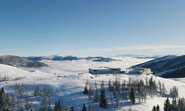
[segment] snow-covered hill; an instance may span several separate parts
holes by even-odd
[[[185,56],[177,56],[169,55],[171,56],[166,56],[152,60],[145,63],[144,63],[134,66],[135,67],[151,68],[151,69],[155,74],[156,75],[164,77],[169,78],[185,77],[185,72],[184,74],[185,68]]]
[[[10,78],[5,81],[0,81],[1,87],[5,87],[4,88],[7,93],[13,93],[15,84],[23,84],[28,87],[30,91],[29,91],[28,95],[32,96],[31,100],[34,104],[38,104],[39,99],[32,97],[34,90],[36,86],[46,86],[52,88],[52,96],[50,99],[52,104],[60,98],[69,106],[73,106],[76,111],[80,111],[84,103],[87,103],[88,97],[82,93],[87,79],[92,83],[96,81],[99,85],[102,80],[107,84],[110,79],[114,79],[116,77],[111,74],[105,75],[101,75],[95,76],[88,73],[88,68],[107,67],[116,67],[127,68],[131,66],[145,62],[151,59],[141,59],[126,57],[116,57],[117,61],[105,62],[98,62],[85,60],[71,61],[60,61],[44,60],[40,61],[48,65],[48,67],[32,68],[25,68],[27,67],[17,68],[12,66],[4,65],[0,64],[0,74],[2,78],[6,76]],[[121,101],[122,106],[120,109],[121,111],[129,109],[131,107],[133,111],[150,111],[154,105],[159,104],[162,108],[163,103],[166,98],[162,97],[156,95],[153,99],[149,98],[146,103],[132,105],[127,101]],[[184,98],[185,90],[185,83],[174,80],[157,77],[153,76],[156,81],[160,80],[165,84],[168,91],[175,85],[179,88],[179,96]],[[122,80],[129,80],[129,78],[136,79],[143,79],[150,78],[150,76],[141,75],[131,75],[123,74],[118,76]],[[102,110],[97,103],[95,106],[95,111],[102,111]],[[105,111],[112,111],[115,109],[109,108]]]
[[[22,57],[10,55],[2,55],[4,56],[0,56],[0,63],[2,64],[11,65],[9,66],[24,67],[41,67],[48,66],[46,64],[39,62],[26,59]]]

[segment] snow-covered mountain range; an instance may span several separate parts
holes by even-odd
[[[84,57],[70,56],[65,56],[57,55],[53,55],[51,56],[37,56],[23,57],[26,59],[36,61],[46,60],[61,61],[65,61],[80,60],[90,60],[100,62],[109,62],[115,60],[109,57],[100,57],[102,56],[94,57]]]

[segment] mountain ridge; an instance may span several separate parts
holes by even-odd
[[[2,55],[4,56],[0,56],[0,63],[3,64],[12,66],[21,67],[41,67],[46,66],[48,65],[41,62],[34,61],[26,59],[22,57],[11,55]]]
[[[185,55],[177,56],[173,55],[169,55],[167,56],[166,56],[152,60],[138,65],[132,66],[135,67],[150,68],[154,73],[156,75],[167,78],[176,78],[185,77]]]

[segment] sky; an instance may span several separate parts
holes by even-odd
[[[100,55],[107,56],[127,54],[158,55],[163,54],[165,55],[170,54],[185,54],[185,0],[0,0],[0,54],[7,54],[24,56],[37,55],[46,55],[61,54],[63,55],[94,56]]]

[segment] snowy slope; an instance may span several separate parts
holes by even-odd
[[[4,84],[8,85],[18,83],[26,83],[33,82],[37,81],[41,79],[47,79],[55,76],[53,76],[53,75],[39,71],[40,70],[34,71],[35,70],[29,71],[25,70],[11,66],[7,65],[0,64],[0,81],[2,86]],[[4,81],[5,77],[8,82],[4,82]]]
[[[39,77],[46,77],[47,75],[47,74],[39,72],[34,72],[33,74],[30,70],[30,72],[22,69],[7,65],[1,64],[0,65],[0,77],[2,77],[7,76],[11,78],[22,77],[26,78]]]
[[[88,97],[82,94],[82,93],[86,80],[89,79],[92,83],[96,81],[99,85],[102,80],[103,80],[107,83],[110,79],[114,79],[115,78],[112,74],[106,75],[100,75],[96,77],[88,73],[88,68],[95,67],[120,67],[124,69],[125,68],[144,62],[148,61],[148,59],[140,59],[124,57],[125,58],[115,58],[121,60],[119,61],[113,61],[104,63],[100,62],[96,62],[84,60],[70,61],[61,61],[63,62],[57,61],[45,60],[41,61],[46,64],[48,64],[48,67],[36,68],[18,68],[10,66],[0,64],[0,73],[2,77],[5,76],[10,76],[11,80],[7,81],[7,83],[5,82],[1,82],[1,86],[5,86],[5,91],[7,92],[11,92],[13,91],[13,87],[16,83],[21,84],[21,83],[25,85],[33,88],[37,85],[44,85],[52,88],[53,90],[53,94],[51,100],[52,104],[60,98],[62,98],[67,105],[72,106],[78,111],[80,111],[83,104],[88,102],[87,101]],[[147,101],[147,103],[137,104],[133,106],[127,101],[121,103],[124,104],[120,111],[127,109],[131,106],[132,110],[137,111],[150,111],[154,105],[159,104],[162,108],[163,104],[163,103],[166,98],[155,96],[152,100],[150,97]],[[157,77],[154,76],[154,78],[157,82],[159,80],[164,82],[166,87],[168,90],[174,86],[175,84],[179,89],[180,97],[184,97],[185,91],[185,83],[174,80]],[[128,80],[129,78],[136,79],[143,79],[151,77],[149,76],[130,75],[122,74],[124,75],[119,75],[120,80]],[[95,110],[99,111],[103,110],[99,108],[97,103]],[[15,80],[12,78],[16,78],[17,77],[25,77],[19,80]],[[111,111],[115,110],[113,109],[107,109],[105,110]],[[35,104],[37,100],[33,99],[33,100]]]
[[[151,68],[151,69],[155,74],[156,75],[163,77],[170,78],[176,78],[185,77],[185,72],[184,74],[185,68],[185,57],[184,55],[180,56],[174,56],[170,55],[172,56],[166,56],[152,60],[135,66],[136,67]]]

